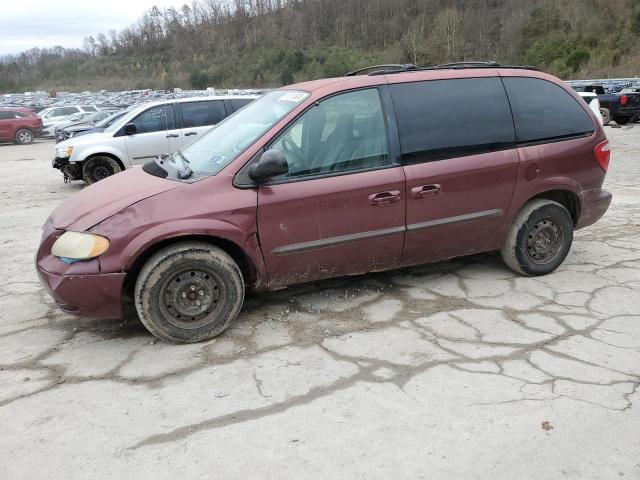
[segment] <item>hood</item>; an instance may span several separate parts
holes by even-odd
[[[72,137],[61,142],[55,145],[58,147],[67,146],[71,146],[75,147],[94,143],[99,140],[105,138],[111,137],[113,133],[106,134],[101,130],[92,130],[88,133],[78,138]]]
[[[67,230],[84,231],[135,203],[152,196],[177,188],[184,187],[185,183],[160,178],[146,173],[140,168],[133,168],[116,175],[109,177],[86,188],[72,196],[54,210],[49,219],[54,228]]]

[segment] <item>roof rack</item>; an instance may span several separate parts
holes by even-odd
[[[421,71],[451,69],[471,69],[494,68],[502,68],[532,70],[539,71],[536,67],[530,66],[508,65],[503,65],[493,61],[466,61],[464,62],[457,62],[433,65],[425,67],[417,66],[413,64],[397,64],[379,65],[367,67],[347,73],[346,76],[365,75],[371,76],[406,72],[409,71]]]
[[[390,73],[395,73],[405,71],[419,70],[417,69],[421,68],[413,64],[383,64],[381,65],[377,65],[365,67],[363,68],[346,73],[345,76],[368,75],[376,75]]]

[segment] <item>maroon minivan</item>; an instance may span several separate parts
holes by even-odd
[[[523,67],[499,67],[492,64],[463,64],[420,69],[374,70],[364,74],[307,82],[272,91],[228,118],[199,140],[175,154],[121,173],[82,190],[56,209],[46,222],[36,260],[41,280],[62,310],[82,317],[121,318],[123,297],[133,297],[142,323],[156,336],[169,342],[196,342],[221,334],[240,311],[246,289],[261,291],[324,278],[397,268],[499,249],[508,267],[524,275],[545,275],[561,265],[571,246],[574,230],[595,223],[608,209],[612,196],[601,189],[609,161],[609,145],[602,127],[585,103],[569,87],[555,77]]]

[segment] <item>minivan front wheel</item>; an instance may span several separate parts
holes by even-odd
[[[243,303],[245,289],[242,274],[236,262],[225,252],[216,246],[199,242],[185,242],[169,246],[155,253],[144,265],[138,276],[135,287],[135,303],[138,314],[142,322],[151,333],[160,339],[172,343],[193,343],[213,338],[223,332],[237,316]]]
[[[84,162],[82,173],[83,179],[88,186],[121,171],[121,168],[117,161],[112,158],[105,156],[94,156]]]
[[[501,251],[502,257],[507,266],[518,273],[528,276],[545,275],[556,269],[565,259],[571,247],[573,236],[573,219],[565,207],[554,201],[543,199],[536,199],[525,204],[517,215],[512,225],[505,243]]]

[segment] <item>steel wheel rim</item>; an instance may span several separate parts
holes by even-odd
[[[564,233],[560,225],[547,217],[537,222],[527,235],[527,254],[529,259],[534,263],[540,265],[546,264],[552,261],[558,256],[564,241]]]
[[[162,284],[159,298],[161,311],[165,319],[175,327],[191,330],[206,326],[219,315],[225,304],[225,292],[224,285],[220,277],[213,270],[199,266],[195,268],[186,268],[175,274],[170,275]]]
[[[111,175],[110,170],[107,166],[101,164],[97,165],[93,168],[93,175],[94,179],[98,181],[103,179],[106,178]]]

